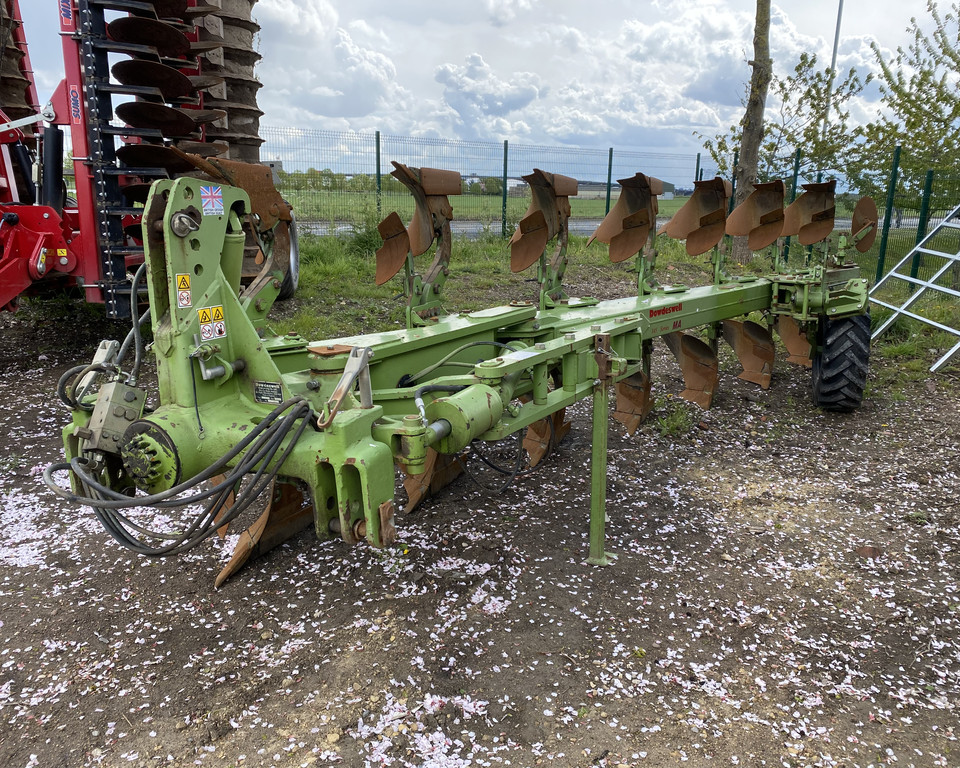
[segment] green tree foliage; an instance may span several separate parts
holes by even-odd
[[[502,196],[503,185],[501,178],[489,176],[473,177],[462,181],[463,194]]]
[[[847,153],[856,140],[857,128],[851,125],[848,103],[861,92],[872,76],[862,79],[853,68],[838,83],[830,67],[819,69],[817,55],[804,53],[791,74],[784,77],[774,74],[770,88],[771,103],[765,112],[764,135],[760,150],[757,179],[762,182],[792,177],[797,149],[801,152],[800,176],[812,178],[822,171],[826,179],[846,174]],[[711,139],[697,133],[722,175],[729,175],[735,147],[740,145],[741,126],[732,126],[725,132]],[[824,132],[824,117],[829,106],[829,122]]]
[[[897,55],[888,61],[877,44],[872,45],[880,70],[880,86],[883,97],[883,106],[877,120],[862,128],[863,140],[858,164],[863,185],[883,187],[894,147],[902,145],[901,174],[904,189],[908,195],[919,195],[927,169],[943,169],[955,174],[960,163],[960,31],[960,4],[953,2],[947,14],[942,14],[934,0],[927,0],[927,11],[933,22],[933,33],[926,34],[915,16],[906,30],[913,36],[908,48],[898,48]],[[869,171],[880,164],[878,158],[883,158],[880,173]]]

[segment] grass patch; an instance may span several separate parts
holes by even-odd
[[[655,426],[661,437],[677,437],[689,433],[693,426],[693,419],[686,401],[668,396],[667,398],[658,398],[655,402]]]
[[[414,212],[415,205],[412,196],[406,190],[396,191],[383,190],[378,207],[376,193],[372,190],[327,190],[286,186],[281,185],[280,192],[293,206],[299,221],[361,225],[369,218],[378,221],[395,210],[404,221],[409,221]],[[458,221],[475,221],[499,230],[503,219],[503,199],[501,195],[465,194],[449,197]],[[584,198],[570,197],[571,215],[574,219],[602,219],[607,211],[605,196]],[[511,231],[526,211],[529,204],[529,194],[509,194],[506,201],[506,220]],[[669,200],[659,200],[659,217],[670,217],[687,201],[687,197],[676,197]],[[617,202],[615,194],[610,201],[611,208]]]

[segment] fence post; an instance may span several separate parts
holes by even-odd
[[[735,150],[733,160],[731,190],[731,194],[727,211],[728,215],[733,211],[736,194],[736,173],[739,162],[739,151]]]
[[[382,188],[381,165],[381,135],[379,129],[375,133],[375,153],[376,169],[375,173],[376,193],[376,198],[377,220],[382,219]]]
[[[696,165],[694,177],[694,181],[700,180],[701,168],[701,153],[698,152],[696,158]]]
[[[796,198],[797,189],[799,177],[801,158],[801,150],[797,149],[795,154],[793,174],[791,184],[788,204],[793,202]],[[784,254],[786,254],[786,261],[789,261],[789,253],[791,237],[787,235],[784,245]]]
[[[608,168],[607,179],[606,194],[605,215],[610,211],[612,180],[613,154],[614,150],[610,146],[608,157]]]
[[[507,202],[508,150],[508,141],[504,139],[503,146],[503,162],[502,185],[502,216],[501,220],[502,230],[502,237],[506,238],[508,233],[507,230]]]
[[[799,176],[802,153],[801,149],[797,149],[795,156],[793,174],[791,183],[790,202],[791,204],[796,198]]]
[[[887,245],[898,176],[901,146],[897,145],[894,151],[884,214],[884,218],[878,250],[878,258],[875,282],[879,282],[882,277],[885,263],[885,254]]]
[[[919,245],[925,237],[929,218],[929,209],[934,175],[934,171],[931,168],[926,174],[919,215],[918,227],[915,241],[915,245]],[[918,274],[921,261],[921,254],[918,252],[914,254],[911,266],[910,277],[916,278]],[[915,285],[911,284],[911,292],[915,289]]]

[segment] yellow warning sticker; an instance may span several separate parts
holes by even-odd
[[[181,291],[186,290],[190,290],[191,285],[190,282],[190,275],[178,273],[176,276],[177,282],[177,289]]]
[[[202,324],[207,324],[211,323],[211,317],[210,308],[201,308],[197,310],[199,321]]]
[[[58,248],[57,251],[57,257],[59,258],[68,256],[67,255],[67,249],[63,248]]]
[[[224,319],[223,306],[214,306],[211,308],[212,314],[212,318],[214,322],[221,321]]]

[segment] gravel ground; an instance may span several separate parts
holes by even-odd
[[[385,552],[302,535],[249,566],[217,592],[212,578],[229,556],[229,546],[215,540],[176,560],[145,560],[114,545],[88,511],[65,507],[41,487],[38,474],[59,456],[59,432],[67,414],[53,393],[58,375],[77,361],[89,360],[98,337],[77,314],[44,321],[29,313],[0,320],[0,538],[0,763],[4,766],[535,766],[743,765],[748,766],[960,766],[960,529],[960,440],[957,371],[884,389],[872,384],[863,410],[849,416],[820,413],[808,405],[809,372],[780,363],[766,393],[738,380],[732,358],[722,359],[721,391],[709,413],[675,400],[680,388],[678,367],[659,350],[655,362],[656,415],[681,425],[665,437],[654,417],[631,438],[611,421],[607,547],[620,556],[608,569],[585,565],[589,500],[589,402],[572,409],[573,430],[558,452],[496,499],[481,495],[465,478],[399,521],[399,545]],[[871,381],[889,380],[895,362],[880,361]]]

